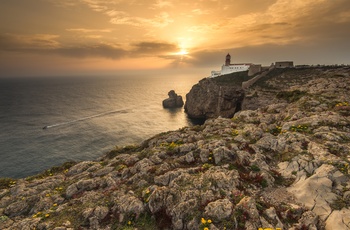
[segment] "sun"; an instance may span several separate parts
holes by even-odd
[[[181,56],[189,54],[187,53],[189,52],[185,49],[181,49],[180,51],[175,54],[180,55],[181,55]]]

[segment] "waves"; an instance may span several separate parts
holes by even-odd
[[[130,111],[129,109],[126,109],[122,110],[118,110],[110,111],[98,114],[97,114],[90,116],[84,117],[77,119],[65,122],[53,124],[51,125],[44,126],[43,129],[48,129],[71,124],[87,120],[92,119],[98,117],[100,117],[112,114],[118,114],[129,113]]]

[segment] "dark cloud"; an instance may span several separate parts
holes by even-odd
[[[240,32],[251,32],[262,31],[273,30],[271,29],[276,30],[285,29],[291,26],[291,24],[286,22],[280,22],[276,23],[269,23],[271,24],[266,23],[258,24],[243,30]]]
[[[60,48],[53,50],[54,53],[59,54],[65,56],[78,58],[97,57],[102,57],[112,59],[118,59],[126,56],[128,52],[126,50],[116,47],[109,45],[101,44],[99,45],[86,46],[78,47],[70,47]]]
[[[162,42],[141,42],[133,44],[134,49],[131,51],[135,54],[145,55],[146,54],[151,54],[155,55],[167,52],[173,52],[178,51],[178,47],[175,44]]]
[[[32,52],[41,51],[49,49],[53,49],[59,47],[59,43],[55,40],[58,36],[57,35],[45,34],[24,35],[4,34],[0,34],[0,50],[7,51],[13,51]]]
[[[160,57],[166,53],[179,51],[178,47],[175,44],[163,42],[150,42],[146,41],[132,44],[132,50],[127,50],[122,48],[116,44],[102,44],[76,45],[63,45],[56,41],[54,35],[41,35],[23,36],[8,34],[0,34],[0,50],[28,53],[36,53],[53,54],[76,58],[97,57],[102,57],[110,59],[118,59],[124,57],[156,56]]]

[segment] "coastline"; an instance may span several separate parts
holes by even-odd
[[[263,84],[269,84],[271,93],[253,87],[250,92],[257,92],[260,97],[249,97],[246,106],[254,107],[258,101],[261,106],[257,109],[246,109],[236,113],[232,119],[226,118],[208,119],[203,125],[183,128],[159,134],[145,141],[140,145],[117,148],[95,161],[85,161],[74,164],[66,164],[31,178],[7,181],[0,190],[0,226],[5,229],[24,227],[41,229],[48,228],[125,229],[189,229],[290,228],[345,229],[344,223],[350,214],[349,203],[350,180],[349,173],[350,114],[348,93],[350,85],[349,70],[343,72],[327,72],[320,76],[304,77],[304,81],[291,81],[285,78],[270,78]],[[276,88],[280,88],[280,94],[276,95]],[[291,79],[301,77],[290,75]]]

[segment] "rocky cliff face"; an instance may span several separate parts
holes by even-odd
[[[208,119],[203,126],[189,127],[157,135],[138,146],[130,146],[113,150],[99,160],[65,164],[32,177],[18,180],[0,179],[0,229],[188,229],[246,229],[271,228],[294,229],[350,229],[350,155],[350,69],[339,69],[299,70],[302,77],[287,71],[269,77],[252,88],[250,102],[245,106],[253,108],[240,111],[231,119],[224,118]]]
[[[244,97],[244,92],[240,85],[232,85],[218,84],[215,79],[204,79],[197,84],[193,86],[191,90],[186,96],[185,111],[190,118],[203,119],[214,118],[219,116],[228,118],[233,117],[234,113],[240,110]]]

